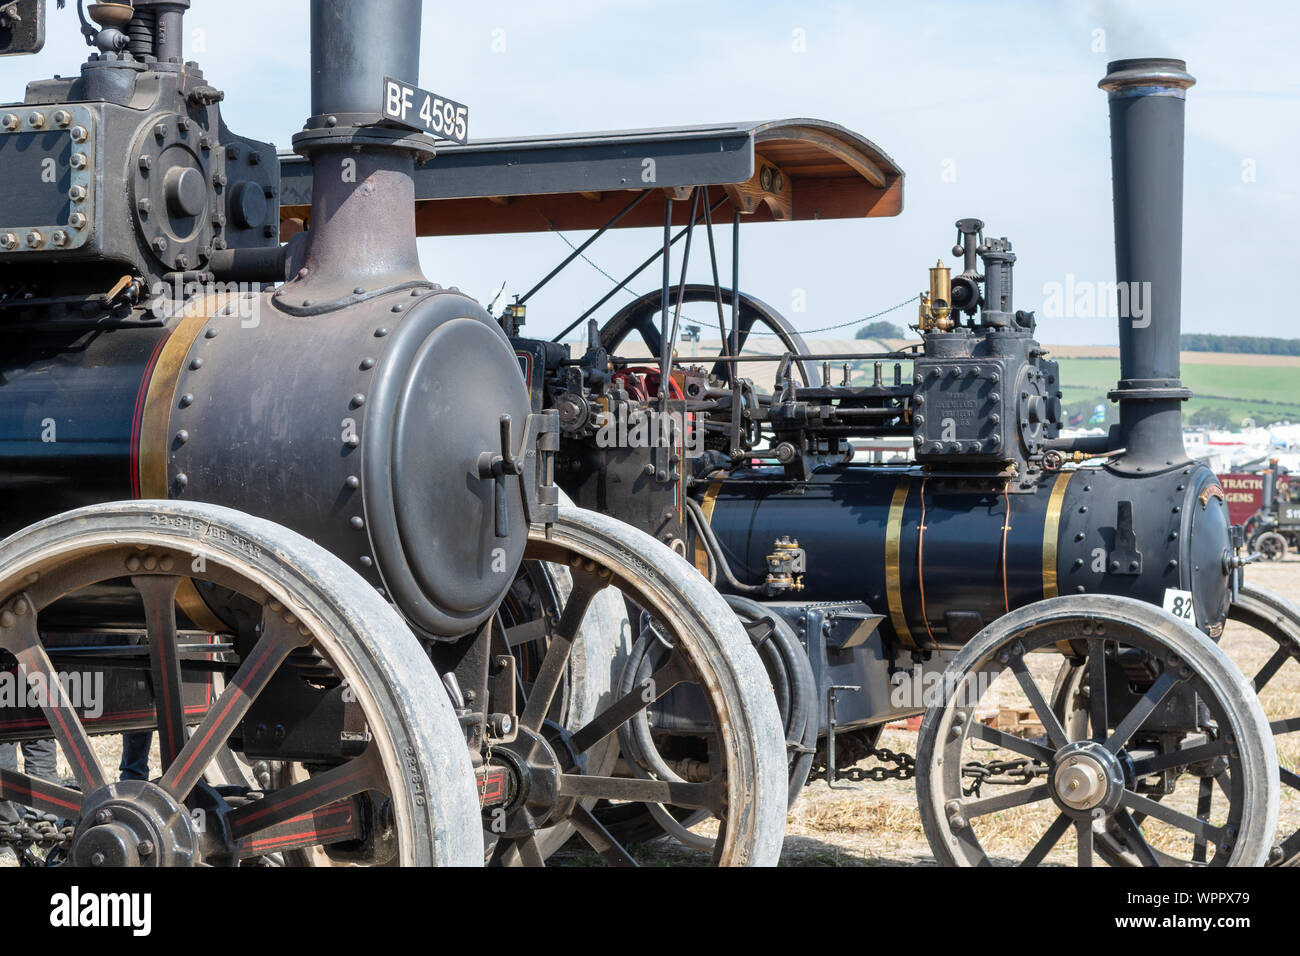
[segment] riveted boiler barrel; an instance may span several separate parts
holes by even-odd
[[[7,492],[3,514],[4,533],[81,504],[136,497],[181,498],[225,505],[285,524],[328,548],[386,593],[416,627],[437,637],[465,633],[490,616],[522,558],[528,528],[516,483],[507,483],[505,526],[495,520],[494,481],[478,477],[478,455],[501,452],[500,416],[510,415],[515,454],[523,442],[529,404],[512,352],[497,324],[474,301],[455,293],[422,287],[396,291],[319,315],[293,315],[275,305],[272,295],[217,300],[169,320],[167,328],[135,328],[102,334],[34,332],[14,336],[0,364],[0,477]]]
[[[1066,592],[1120,594],[1163,605],[1166,589],[1192,592],[1197,626],[1216,635],[1226,614],[1228,598],[1225,562],[1230,554],[1225,503],[1213,474],[1205,467],[1190,465],[1172,472],[1136,480],[1101,468],[1081,468],[1050,476],[1030,494],[1004,494],[999,479],[939,479],[893,469],[850,466],[824,470],[801,484],[752,474],[710,484],[701,505],[739,580],[758,585],[766,578],[766,558],[778,537],[793,537],[807,554],[803,590],[786,596],[804,601],[863,601],[887,618],[882,625],[906,648],[957,647],[1006,611]]]

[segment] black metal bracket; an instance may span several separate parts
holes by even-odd
[[[1117,504],[1116,522],[1114,536],[1114,546],[1108,557],[1108,573],[1122,575],[1139,575],[1142,570],[1142,555],[1138,548],[1133,526],[1133,505],[1131,500],[1120,500]]]

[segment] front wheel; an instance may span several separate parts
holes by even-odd
[[[354,572],[314,543],[278,525],[226,508],[194,503],[146,500],[90,506],[41,522],[0,542],[0,647],[30,674],[54,676],[72,666],[104,672],[109,695],[89,710],[67,695],[50,695],[43,713],[75,777],[76,788],[0,770],[0,796],[68,821],[60,853],[75,866],[235,865],[291,850],[315,848],[353,863],[383,865],[481,865],[483,851],[474,778],[464,734],[426,654],[396,612]],[[140,617],[131,640],[118,631],[111,656],[57,630],[62,601],[94,607],[97,593],[127,586]],[[162,755],[162,775],[150,781],[111,781],[90,740],[109,723],[118,729],[157,731]],[[313,775],[287,786],[240,785],[226,772],[226,785],[215,786],[204,777],[229,762],[231,749],[260,758],[311,763]],[[178,619],[176,602],[220,593],[231,622],[213,645]],[[149,675],[153,706],[137,713],[114,702],[114,689],[135,684],[142,672]],[[213,688],[208,696],[186,693],[195,684]]]
[[[1073,863],[1091,867],[1099,834],[1144,865],[1264,865],[1272,849],[1278,804],[1277,757],[1267,719],[1249,684],[1224,653],[1203,634],[1158,608],[1128,598],[1082,595],[1054,598],[1014,611],[985,628],[959,653],[945,676],[946,704],[928,709],[922,725],[918,758],[918,800],[927,838],[939,862],[950,865]],[[1089,713],[1082,724],[1067,728],[1048,703],[1039,683],[1059,670],[1060,655],[1082,662],[1089,684]],[[1015,718],[999,727],[1003,712]]]

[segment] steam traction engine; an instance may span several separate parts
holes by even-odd
[[[234,135],[221,119],[222,94],[180,50],[187,0],[92,4],[81,28],[93,50],[78,75],[30,83],[25,100],[0,108],[0,469],[5,489],[0,557],[0,668],[53,689],[74,672],[106,690],[92,706],[66,692],[0,711],[0,742],[56,737],[73,779],[51,781],[0,769],[0,799],[30,808],[22,822],[0,828],[0,841],[35,863],[103,866],[286,863],[540,863],[574,832],[609,863],[635,862],[588,809],[598,800],[669,802],[718,817],[717,863],[774,863],[781,844],[786,783],[778,718],[758,656],[722,600],[680,559],[642,532],[565,503],[551,479],[558,432],[555,413],[532,410],[505,334],[475,301],[426,280],[416,260],[412,177],[416,164],[435,163],[433,139],[380,113],[392,84],[437,106],[417,82],[421,5],[413,0],[319,0],[311,5],[313,114],[293,143],[314,169],[310,230],[281,245],[276,214],[280,169],[272,146]],[[690,781],[671,773],[634,780],[613,776],[617,731],[664,693],[695,686],[714,727]],[[630,606],[674,649],[651,679],[620,696],[614,669]],[[144,781],[115,781],[101,756],[104,735],[157,730],[159,762]],[[1,53],[39,50],[44,3],[7,4]],[[464,137],[467,113],[454,113],[441,135]]]
[[[873,753],[916,775],[926,832],[941,862],[977,864],[996,854],[994,813],[1011,810],[1041,837],[1025,862],[1048,858],[1117,863],[1257,864],[1295,859],[1300,841],[1289,829],[1275,836],[1279,771],[1272,736],[1297,730],[1292,714],[1270,724],[1256,696],[1300,650],[1300,614],[1288,603],[1241,583],[1242,545],[1213,472],[1188,458],[1181,439],[1179,360],[1183,97],[1193,81],[1179,60],[1114,62],[1102,84],[1110,98],[1117,272],[1121,289],[1144,295],[1151,312],[1121,318],[1120,425],[1103,438],[1062,439],[1059,369],[1037,341],[1035,317],[1013,305],[1014,249],[973,218],[957,222],[958,274],[939,261],[921,298],[919,350],[814,355],[782,318],[756,299],[720,287],[675,281],[665,259],[663,289],[630,303],[590,337],[585,355],[546,359],[550,345],[515,336],[518,349],[563,426],[556,480],[578,502],[607,509],[682,549],[724,593],[762,651],[786,726],[792,801],[812,769],[834,781],[840,767]],[[620,737],[626,764],[646,771],[712,726],[688,691],[666,697]],[[1276,642],[1276,651],[1250,684],[1216,643],[1229,617],[1251,625]],[[691,844],[709,844],[687,827],[695,815],[670,805],[626,810],[603,805],[596,810],[621,833],[646,835],[649,821]],[[710,322],[717,306],[724,353],[706,362],[673,354],[680,324]],[[924,712],[916,763],[875,747],[885,722]],[[903,465],[854,462],[853,439],[905,436],[915,454]],[[628,441],[625,421],[668,415],[685,424],[673,442]],[[650,671],[659,651],[652,639],[633,647],[628,671]],[[714,189],[677,190],[692,201],[688,224],[714,206]],[[767,393],[737,372],[767,359],[773,385]],[[743,351],[760,334],[779,338],[775,355]],[[1020,723],[1006,728],[997,719],[1009,700]],[[665,217],[665,252],[671,247],[672,197]],[[523,309],[511,305],[504,315],[510,332]]]

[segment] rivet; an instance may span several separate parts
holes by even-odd
[[[391,307],[391,311],[395,313],[401,313],[404,309],[404,305],[401,303],[396,303]]]
[[[190,436],[187,430],[183,429],[177,432],[175,436],[175,441],[179,444],[183,444],[189,441]]]
[[[386,337],[389,333],[389,329],[381,327],[375,331],[374,335],[379,338]]]
[[[359,559],[359,563],[364,567],[370,568],[373,563],[372,559],[368,556],[361,556]]]
[[[178,487],[183,488],[187,486],[188,482],[188,477],[186,473],[181,472],[176,475],[175,483]]]
[[[145,570],[152,571],[157,568],[157,558],[153,555],[146,555],[143,561],[143,566]]]
[[[359,286],[354,288],[353,293],[356,295],[364,295],[365,291],[364,287]]]
[[[362,517],[358,516],[353,516],[350,520],[350,524],[354,529],[361,530],[364,526],[364,521]]]
[[[365,357],[360,364],[360,368],[363,370],[368,370],[374,367],[375,363],[375,359],[371,357]]]
[[[359,487],[360,482],[358,477],[354,475],[346,477],[345,484],[349,489],[355,489]]]
[[[140,559],[136,556],[133,555],[127,559],[126,564],[128,571],[135,572],[140,570],[141,564]]]
[[[181,396],[179,402],[180,408],[186,408],[192,406],[194,399],[194,395],[191,393],[186,393]]]
[[[219,333],[219,329],[215,327],[209,327],[205,333],[205,337],[209,339],[215,338]],[[229,310],[227,309],[225,314],[229,314]]]
[[[363,406],[365,402],[365,395],[363,394],[359,393],[352,396],[350,404],[354,408]]]
[[[203,359],[200,357],[195,357],[189,364],[189,368],[192,370],[197,370],[201,368],[203,364]]]

